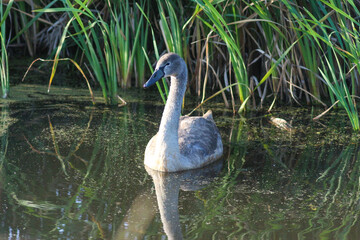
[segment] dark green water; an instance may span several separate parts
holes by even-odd
[[[344,114],[334,111],[318,122],[312,122],[311,118],[322,111],[303,108],[278,108],[274,114],[291,122],[296,131],[289,132],[275,128],[261,113],[250,113],[243,119],[221,109],[221,105],[205,106],[214,110],[214,115],[222,135],[225,148],[224,159],[203,172],[197,171],[178,174],[160,174],[146,171],[143,164],[144,150],[149,139],[156,133],[163,107],[158,101],[160,97],[155,94],[156,102],[138,93],[124,99],[130,99],[127,106],[119,108],[92,107],[88,101],[73,101],[80,95],[86,98],[86,92],[74,94],[72,90],[56,89],[54,95],[28,94],[28,87],[15,89],[14,99],[23,97],[20,101],[1,101],[0,158],[0,239],[164,239],[178,228],[185,239],[360,239],[360,226],[358,218],[360,211],[360,155],[357,135],[352,135]],[[168,220],[161,218],[160,210],[172,214]],[[159,198],[159,185],[164,190]],[[158,204],[165,199],[169,202]]]

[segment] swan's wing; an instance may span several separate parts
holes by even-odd
[[[201,158],[205,158],[214,154],[217,149],[218,142],[221,138],[218,130],[214,122],[205,118],[201,117],[189,117],[185,116],[180,118],[178,137],[179,137],[179,144],[181,156],[182,155],[192,158],[191,157],[197,156]]]

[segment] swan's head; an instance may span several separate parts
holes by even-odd
[[[187,71],[186,67],[185,62],[180,56],[174,53],[168,53],[164,55],[158,60],[155,70],[154,71],[154,72],[150,78],[144,85],[143,87],[145,88],[149,87],[154,84],[159,80],[162,78],[172,76],[176,77],[180,74],[186,73]]]

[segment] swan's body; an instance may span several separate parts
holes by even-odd
[[[199,168],[211,163],[220,158],[223,152],[223,147],[220,134],[213,120],[211,111],[209,111],[202,117],[180,117],[181,113],[181,107],[186,88],[187,80],[187,68],[183,59],[176,54],[172,53],[168,53],[161,57],[158,62],[154,73],[149,80],[145,83],[144,87],[149,87],[163,77],[171,76],[171,83],[169,95],[163,113],[158,133],[149,141],[145,151],[145,165],[155,170],[169,172],[173,172],[191,169]]]

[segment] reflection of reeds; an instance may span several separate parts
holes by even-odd
[[[9,121],[9,111],[8,106],[4,104],[1,108],[0,123],[0,137],[1,141],[0,150],[0,175],[1,173],[3,164],[6,158],[6,156],[8,145],[8,129],[10,124]],[[1,183],[1,179],[0,177],[0,181]]]
[[[108,239],[110,227],[114,230],[118,227],[134,195],[134,189],[141,188],[148,177],[142,167],[142,161],[143,147],[148,140],[142,136],[147,130],[147,123],[140,121],[138,114],[144,116],[144,106],[139,106],[134,115],[131,108],[124,108],[119,113],[107,109],[102,112],[91,112],[86,118],[80,117],[81,134],[69,132],[71,140],[70,144],[63,144],[67,137],[63,135],[64,131],[56,116],[48,117],[48,131],[42,135],[40,141],[34,138],[31,131],[27,131],[27,143],[32,151],[28,160],[39,163],[34,165],[34,169],[43,169],[48,173],[55,169],[57,173],[52,173],[49,179],[43,174],[36,174],[37,178],[30,181],[33,175],[19,169],[13,158],[5,172],[0,172],[4,178],[4,193],[11,201],[10,205],[15,208],[21,207],[25,211],[15,210],[15,214],[27,213],[24,218],[42,221],[46,222],[45,226],[51,230],[37,229],[50,238],[59,234],[59,229],[69,233],[74,233],[73,224],[84,226],[85,238],[93,237],[97,239],[101,238]],[[40,181],[48,181],[50,178],[51,183],[42,184],[44,193],[32,189]],[[9,187],[5,186],[9,181],[15,184]],[[69,122],[64,127],[68,131]],[[79,122],[71,122],[76,126]],[[15,175],[11,172],[23,173]],[[51,195],[56,191],[57,196]],[[109,216],[113,217],[113,220],[109,220]],[[31,182],[28,187],[26,182]],[[52,185],[47,189],[48,184]]]
[[[68,155],[62,155],[58,144],[56,138],[53,125],[52,125],[50,117],[48,116],[49,127],[52,140],[53,144],[54,152],[49,151],[45,151],[39,150],[33,146],[25,136],[24,137],[29,146],[32,150],[33,151],[39,154],[43,154],[56,157],[59,161],[63,172],[67,177],[68,175],[67,165],[68,166],[72,164],[68,161],[73,157],[74,157],[82,162],[86,165],[87,165],[87,161],[80,157],[76,155],[76,153],[79,149],[82,144],[87,133],[90,127],[90,124],[92,120],[92,115],[90,115],[89,121],[80,140],[78,142],[71,146],[70,151],[66,154]]]
[[[237,186],[237,180],[241,174],[243,166],[245,162],[245,157],[247,149],[247,135],[246,126],[243,121],[239,121],[237,126],[234,124],[238,121],[233,121],[229,135],[227,152],[229,156],[223,156],[226,160],[224,164],[223,176],[219,177],[209,186],[195,193],[196,198],[200,201],[204,208],[199,215],[193,216],[189,218],[182,217],[183,221],[187,221],[186,239],[205,239],[209,237],[207,234],[211,230],[213,236],[223,236],[224,230],[225,228],[227,238],[237,238],[239,230],[233,227],[227,229],[227,224],[222,225],[221,229],[210,229],[213,227],[206,227],[217,225],[219,220],[222,222],[231,221],[232,216],[224,215],[224,208],[228,203],[229,199],[233,199],[234,195],[233,189]],[[242,221],[237,216],[237,222]]]
[[[333,161],[328,163],[328,166],[316,181],[322,186],[320,192],[316,192],[314,188],[314,197],[317,197],[317,205],[311,205],[314,211],[309,220],[309,227],[299,232],[299,236],[304,237],[314,233],[325,238],[346,239],[350,237],[350,232],[358,220],[358,212],[359,204],[358,200],[360,195],[359,183],[360,175],[360,152],[358,146],[352,144],[343,149],[343,150]]]
[[[330,200],[330,205],[335,203],[335,200],[344,196],[353,196],[357,198],[360,194],[358,189],[360,177],[360,173],[359,169],[360,163],[359,159],[360,153],[356,145],[348,145],[335,160],[321,175],[318,179],[319,182],[326,182],[328,186],[327,191],[324,197],[323,201],[324,203]],[[343,191],[351,191],[347,194]],[[349,202],[353,202],[352,200]]]
[[[221,132],[230,139],[224,141],[224,146],[229,148],[222,174],[212,186],[180,198],[180,204],[185,203],[180,211],[181,215],[180,220],[186,228],[186,234],[189,239],[233,238],[238,239],[270,239],[282,235],[287,239],[299,232],[299,236],[314,239],[320,236],[348,236],[357,220],[359,189],[360,157],[357,145],[351,145],[343,149],[341,154],[327,145],[321,146],[317,143],[299,147],[296,141],[293,145],[280,146],[278,140],[276,144],[261,142],[257,139],[251,143],[252,133],[259,130],[248,126],[250,121],[238,121],[235,117],[232,122],[234,126],[229,133]],[[60,125],[55,115],[47,125],[46,141],[38,143],[29,130],[27,135],[32,143],[42,154],[29,154],[29,158],[23,157],[19,158],[12,151],[11,155],[16,157],[6,162],[6,167],[1,173],[4,188],[3,195],[8,197],[13,214],[24,220],[24,226],[30,228],[27,222],[42,221],[50,229],[40,228],[43,238],[55,238],[63,233],[74,234],[74,226],[80,226],[85,234],[84,238],[109,238],[111,233],[125,219],[124,215],[137,191],[141,192],[147,175],[142,168],[143,149],[148,139],[144,138],[144,133],[150,131],[147,123],[143,122],[145,105],[134,105],[117,111],[107,109],[81,119],[82,134],[68,133],[72,136],[82,135],[76,141],[61,146],[62,136],[57,132],[64,123],[63,118]],[[31,162],[37,163],[31,168],[40,171],[28,171],[20,167]],[[61,157],[66,166],[68,177],[64,174],[57,156]],[[153,230],[157,232],[161,227],[154,219]],[[89,128],[92,134],[87,134],[85,142],[82,137]],[[322,177],[315,183],[320,171],[324,171]],[[221,128],[230,125],[229,122],[222,122]],[[273,151],[263,151],[267,147]],[[55,169],[47,164],[55,164]]]

